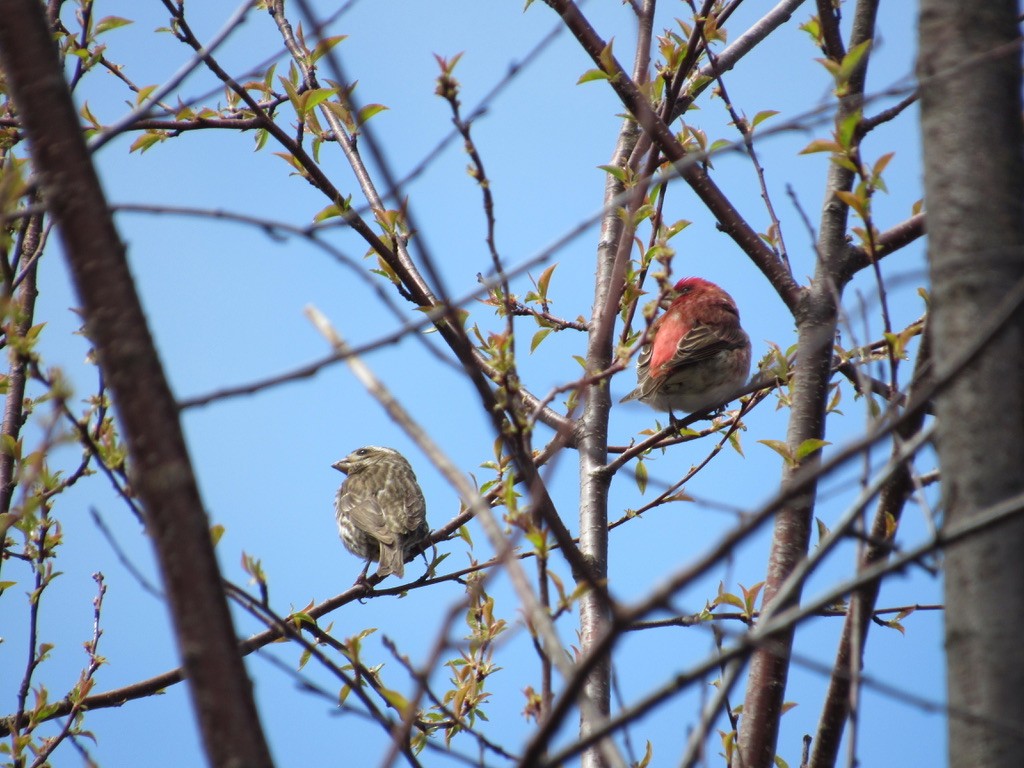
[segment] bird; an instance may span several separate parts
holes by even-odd
[[[412,467],[404,456],[392,447],[366,446],[357,449],[331,466],[346,475],[335,497],[336,518],[342,542],[349,551],[367,562],[357,582],[364,581],[371,561],[379,561],[377,575],[381,580],[392,573],[404,578],[404,562],[409,551],[429,536],[425,500]]]
[[[718,404],[745,383],[750,372],[751,348],[749,337],[740,324],[738,308],[732,297],[718,285],[698,277],[687,277],[678,281],[662,300],[661,305],[665,310],[650,326],[647,341],[641,349],[637,362],[637,387],[619,401],[639,400],[660,411],[667,411],[674,420],[674,410],[689,413]]]

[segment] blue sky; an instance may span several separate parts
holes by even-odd
[[[343,366],[333,366],[314,378],[185,412],[183,420],[207,510],[226,530],[217,550],[225,577],[243,584],[242,552],[263,560],[274,608],[283,613],[344,591],[362,567],[338,542],[331,503],[340,477],[329,464],[362,444],[390,445],[406,453],[418,472],[434,528],[458,514],[458,496]],[[302,312],[313,304],[353,343],[369,342],[400,326],[349,268],[299,239],[275,239],[256,228],[211,219],[123,212],[116,219],[175,395],[187,398],[294,369],[330,351]],[[498,247],[508,265],[522,264],[597,211],[622,109],[605,83],[576,84],[591,63],[565,32],[488,106],[472,129],[495,195]],[[361,102],[388,105],[370,124],[400,176],[417,166],[451,129],[447,105],[433,94],[437,68],[432,55],[464,54],[456,73],[466,114],[558,21],[541,2],[524,12],[521,2],[363,0],[329,30],[350,36],[337,48]],[[101,478],[93,477],[71,489],[54,510],[66,534],[58,579],[45,598],[41,627],[57,648],[38,676],[54,696],[75,682],[92,622],[93,572],[102,571],[108,581],[98,691],[119,687],[178,666],[166,609],[127,571],[88,513],[96,509],[135,568],[157,582],[150,543]],[[168,141],[142,154],[128,152],[133,135],[110,142],[96,157],[108,199],[115,204],[183,205],[240,212],[303,227],[327,202],[268,149],[255,153],[252,134],[203,130]],[[742,512],[771,496],[779,480],[780,458],[757,440],[784,439],[786,412],[768,401],[747,419],[742,456],[726,449],[685,488],[697,503],[667,505],[619,527],[611,535],[610,584],[618,599],[636,600],[718,540]],[[295,669],[299,650],[283,644],[248,658],[277,765],[305,764],[310,754],[345,765],[377,765],[386,738],[377,728],[351,716],[334,717],[332,703],[303,691],[264,655]],[[485,480],[494,437],[469,385],[412,338],[368,354],[366,361],[463,471]],[[734,295],[758,359],[772,342],[785,349],[795,341],[792,319],[764,279],[681,183],[669,195],[666,217],[694,222],[674,240],[676,275],[698,274],[718,283]],[[489,266],[479,191],[465,172],[467,159],[455,140],[405,190],[451,295],[469,295]],[[731,99],[748,117],[768,108],[781,113],[763,126],[781,125],[830,103],[831,80],[815,59],[821,55],[798,27],[814,10],[807,2],[787,25],[726,76]],[[182,685],[164,695],[87,715],[98,742],[89,749],[101,765],[198,765],[201,751]],[[793,200],[816,226],[828,156],[797,154],[810,140],[828,136],[828,120],[808,119],[757,144],[798,281],[813,273],[812,239]],[[944,719],[868,687],[864,690],[857,751],[864,764],[943,764]],[[870,678],[939,704],[944,699],[940,614],[919,612],[906,620],[907,634],[875,627],[870,635],[865,672]],[[340,638],[372,625],[420,664],[462,588],[449,585],[345,607],[328,618]],[[514,625],[500,644],[488,713],[498,739],[514,751],[528,732],[520,690],[539,681],[537,664],[506,581],[496,579],[496,611]],[[165,82],[190,56],[171,36],[149,31],[167,23],[159,3],[98,2],[95,14],[131,17],[135,24],[106,35],[107,53],[139,85]],[[710,630],[677,628],[630,634],[618,646],[617,676],[627,703],[703,658],[713,646]],[[42,260],[38,317],[48,323],[40,346],[46,365],[62,367],[83,399],[95,389],[96,371],[83,362],[88,347],[69,308],[77,304],[56,246]],[[869,158],[896,151],[874,213],[882,229],[904,220],[922,194],[916,111],[873,133],[864,147]],[[912,2],[884,3],[867,91],[877,95],[910,82],[915,44]],[[589,317],[597,230],[592,226],[554,255],[553,313]],[[565,331],[528,356],[531,322],[523,320],[519,362],[526,385],[538,395],[577,376],[585,338]],[[707,688],[696,685],[632,729],[635,749],[652,740],[656,765],[676,763]],[[792,765],[799,764],[801,736],[815,729],[824,683],[819,670],[797,664],[792,672],[779,752]],[[723,581],[731,592],[762,579],[769,535],[764,530],[735,551],[729,563],[679,596],[678,611],[698,612]],[[643,504],[705,456],[713,441],[676,446],[648,462],[652,486],[641,496],[628,469],[613,484],[611,516]],[[924,241],[889,258],[882,267],[897,328],[923,313]],[[240,75],[282,48],[268,14],[252,12],[216,55],[226,69]],[[748,158],[727,153],[714,159],[714,178],[757,230],[768,224]],[[21,670],[25,653],[23,572],[6,563],[3,578],[20,580],[0,601],[1,668]],[[881,328],[874,277],[865,272],[845,292],[845,346],[876,338]],[[106,124],[126,114],[128,94],[112,76],[97,71],[76,94]],[[915,569],[886,581],[879,606],[941,602],[939,579]],[[627,6],[594,1],[584,9],[626,62],[634,29]],[[863,461],[824,483],[818,516],[829,525],[853,498],[866,470]],[[553,496],[566,522],[575,530],[578,481],[574,454],[566,453],[548,470]],[[797,647],[801,656],[830,666],[841,623],[820,617],[802,626]],[[653,424],[654,413],[634,402],[612,409],[611,443],[623,446]],[[868,417],[846,386],[841,415],[832,417],[827,438],[838,448],[862,432]],[[720,100],[704,96],[687,119],[715,138],[735,138]],[[811,579],[810,596],[852,572],[854,548],[844,547]],[[188,9],[198,35],[208,40],[234,9],[210,2]],[[320,162],[342,190],[359,195],[339,151],[325,145]],[[366,651],[395,687],[408,688],[408,680],[378,641]],[[911,504],[899,540],[909,546],[927,534],[927,513]],[[327,239],[361,269],[366,248],[351,232],[337,230]],[[210,76],[197,71],[172,96],[187,101],[216,87]],[[731,40],[771,4],[746,3],[728,24]],[[467,563],[467,545],[457,540],[441,546],[453,568]],[[501,328],[485,306],[470,302],[471,320],[487,330]],[[310,665],[302,673],[333,694],[338,682]],[[611,382],[616,401],[634,385],[631,371]],[[687,8],[663,2],[659,31]],[[54,461],[70,470],[80,454],[70,445]],[[477,558],[488,552],[482,530],[471,525]],[[65,747],[53,765],[78,765],[81,758]],[[575,615],[560,624],[566,643],[574,643]],[[258,632],[259,624],[238,613],[239,633]],[[12,711],[13,688],[1,686],[2,710]],[[894,102],[891,95],[870,103],[869,113]],[[869,458],[877,468],[888,454],[878,447]],[[525,294],[530,282],[521,276],[512,289]],[[426,764],[449,764],[433,752]],[[424,342],[442,350],[436,334]]]

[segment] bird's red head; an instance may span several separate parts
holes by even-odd
[[[695,290],[703,290],[709,288],[714,288],[718,286],[700,277],[686,277],[679,280],[674,287],[674,291],[678,293],[684,293],[691,292]]]
[[[738,324],[738,310],[732,297],[717,284],[699,277],[687,277],[678,281],[672,290],[663,299],[662,308],[677,315],[682,312],[687,321],[687,328],[695,321],[707,322],[709,311],[712,317],[723,311],[735,316]]]
[[[716,284],[712,282],[699,277],[686,277],[677,282],[668,297],[672,304],[716,302],[722,302],[735,307],[735,303],[729,294]]]
[[[673,306],[678,306],[686,304],[699,305],[708,302],[720,301],[724,299],[726,303],[733,304],[732,300],[726,292],[714,283],[699,277],[685,277],[676,282],[672,290],[665,295],[661,303],[661,307],[666,310]]]

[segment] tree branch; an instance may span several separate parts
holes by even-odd
[[[59,226],[69,266],[84,308],[90,337],[95,342],[101,366],[112,391],[131,456],[136,490],[142,499],[168,594],[177,638],[208,757],[214,766],[268,766],[272,763],[255,708],[251,686],[240,659],[201,500],[184,443],[176,407],[153,345],[125,256],[81,132],[42,7],[36,0],[10,0],[4,7],[4,22],[0,27],[0,58],[32,146],[32,155],[48,203]]]
[[[837,283],[837,267],[846,249],[846,236],[849,207],[836,193],[850,190],[855,172],[833,161],[829,169],[818,242],[815,276],[797,315],[799,356],[794,371],[794,396],[787,433],[787,446],[793,457],[808,440],[823,440],[833,344],[838,320],[838,307],[842,286]],[[751,659],[739,741],[743,768],[769,768],[774,761],[794,634],[792,627],[776,635],[771,647],[758,648]],[[817,486],[813,484],[777,513],[762,599],[762,610],[780,611],[799,604],[802,584],[795,583],[780,605],[774,602],[808,551]],[[837,127],[860,110],[869,55],[867,51],[842,86],[836,121]],[[851,49],[872,39],[878,0],[858,0],[850,42]],[[789,485],[798,471],[810,471],[821,464],[821,450],[816,450],[799,463],[787,464],[783,472],[782,487]]]
[[[654,110],[635,82],[615,59],[606,53],[607,43],[600,38],[572,0],[544,0],[561,16],[568,27],[597,66],[609,76],[609,84],[661,153],[671,162],[676,171],[688,184],[718,221],[720,229],[734,240],[768,279],[788,308],[795,313],[799,305],[801,290],[784,263],[771,251],[702,168],[687,154],[665,122]]]

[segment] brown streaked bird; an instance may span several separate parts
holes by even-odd
[[[410,550],[429,536],[425,500],[411,465],[398,451],[388,447],[366,446],[354,451],[331,466],[347,475],[336,495],[335,503],[336,517],[342,542],[350,552],[367,561],[359,580],[364,578],[371,561],[379,561],[377,576],[382,579],[392,573],[404,578],[404,562]]]

